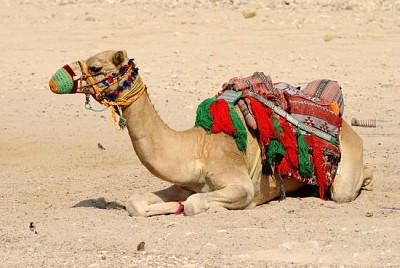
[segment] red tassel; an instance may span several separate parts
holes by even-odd
[[[292,169],[291,169],[287,160],[285,156],[281,161],[277,167],[277,170],[278,174],[285,175],[291,174]]]
[[[212,132],[215,133],[224,132],[230,135],[232,135],[235,131],[235,129],[231,121],[231,118],[229,112],[229,106],[227,102],[225,100],[221,99],[212,103],[210,107],[210,113],[213,118]]]
[[[298,169],[299,165],[299,163],[297,151],[297,139],[293,131],[293,126],[288,123],[286,119],[281,119],[280,122],[282,136],[281,134],[281,141],[284,147],[286,153],[285,157],[289,163],[288,163],[292,168],[293,169]]]
[[[328,188],[328,186],[326,176],[326,168],[324,162],[321,145],[319,140],[312,134],[313,146],[313,163],[316,177],[318,182],[320,198],[326,201],[325,192]]]
[[[265,144],[269,144],[270,138],[273,138],[276,132],[271,119],[272,111],[270,108],[265,107],[259,102],[253,98],[249,98],[251,103],[251,108],[254,114],[257,124],[259,131],[261,143]]]

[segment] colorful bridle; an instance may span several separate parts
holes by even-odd
[[[120,128],[124,128],[126,125],[126,121],[122,114],[122,109],[136,101],[143,93],[147,89],[141,78],[133,59],[129,59],[128,63],[120,68],[116,73],[106,76],[106,74],[101,72],[93,74],[90,71],[85,61],[79,61],[78,63],[82,73],[81,77],[76,77],[76,75],[69,65],[66,65],[55,73],[50,81],[50,87],[52,91],[61,94],[69,94],[78,92],[86,92],[86,100],[85,107],[90,110],[95,111],[91,106],[89,102],[91,94],[99,103],[107,107],[111,107],[111,117],[115,126],[117,122],[116,113],[118,113],[120,117],[118,124]],[[96,81],[95,77],[99,75],[105,75],[106,77],[100,81]],[[113,92],[106,92],[110,87],[117,84],[118,85]],[[82,85],[84,81],[86,85]]]
[[[147,89],[138,72],[140,70],[135,66],[134,59],[129,59],[128,63],[119,69],[118,73],[113,73],[97,83],[89,71],[85,62],[79,61],[80,66],[83,74],[81,79],[86,80],[86,84],[85,87],[91,87],[94,92],[93,97],[104,106],[111,107],[111,118],[114,124],[117,122],[116,113],[118,113],[120,118],[118,124],[122,130],[126,125],[126,120],[122,115],[122,108],[131,104],[137,100],[143,93]],[[111,93],[105,93],[106,89],[115,84],[118,84],[117,88]]]
[[[104,73],[91,74],[88,69],[87,64],[83,61],[79,61],[80,68],[83,74],[79,80],[82,81],[86,81],[86,85],[82,89],[88,88],[92,88],[94,92],[93,97],[100,103],[107,106],[115,106],[113,105],[123,106],[128,105],[137,100],[129,101],[136,96],[139,89],[144,86],[138,73],[138,69],[134,63],[134,59],[130,59],[127,64],[120,68],[117,73],[113,73],[100,81],[96,82],[94,78],[95,76],[103,74],[104,76]],[[104,91],[111,86],[117,84],[119,86],[111,93],[105,93]],[[130,88],[130,90],[120,97],[120,93],[126,88]],[[124,82],[122,80],[125,78]]]

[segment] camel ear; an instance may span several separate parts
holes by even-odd
[[[118,67],[119,66],[125,61],[126,56],[126,52],[122,51],[117,51],[114,55],[112,61],[114,65]]]

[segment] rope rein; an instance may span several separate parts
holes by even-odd
[[[84,105],[86,109],[94,112],[102,112],[109,108],[110,107],[106,107],[102,109],[93,109],[90,103],[90,95],[91,97],[90,93],[86,93],[86,98],[85,105]]]

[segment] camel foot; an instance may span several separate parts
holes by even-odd
[[[130,198],[127,202],[125,206],[129,216],[133,217],[134,216],[146,216],[146,209],[144,209],[148,206],[145,201],[141,200],[136,200],[132,198]]]

